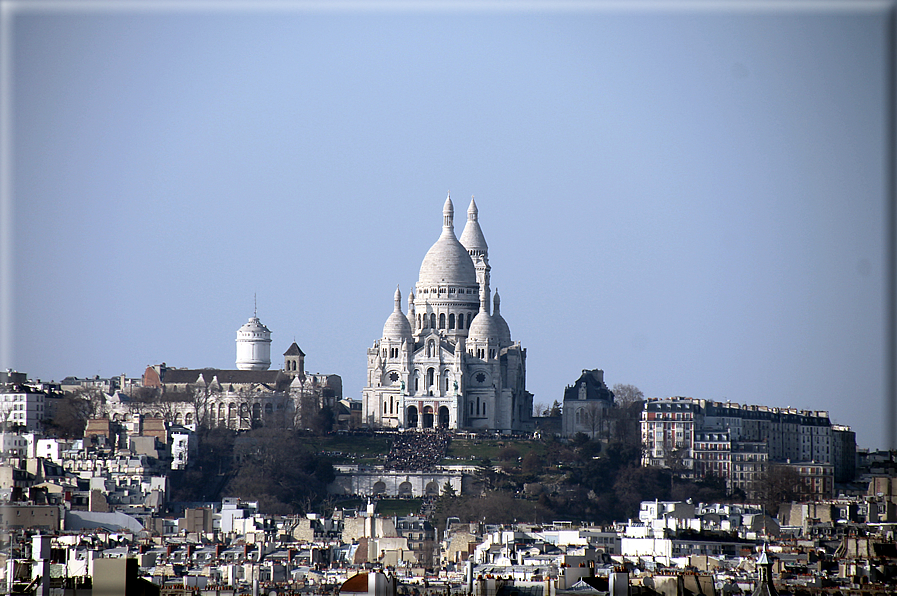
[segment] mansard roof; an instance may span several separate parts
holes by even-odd
[[[197,382],[201,375],[205,383],[211,383],[215,377],[221,385],[232,384],[264,384],[275,386],[281,381],[288,383],[291,378],[280,370],[267,370],[263,371],[249,370],[228,370],[208,368],[200,369],[179,369],[169,368],[164,370],[163,376],[161,380],[163,384],[193,384]]]
[[[580,387],[584,382],[586,389],[586,400],[600,400],[608,402],[612,404],[614,400],[614,396],[607,386],[598,374],[600,371],[583,370],[582,374],[575,383],[565,388],[564,396],[564,400],[579,400]]]

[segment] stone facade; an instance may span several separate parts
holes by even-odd
[[[276,370],[250,369],[186,369],[169,367],[164,363],[147,367],[143,377],[143,388],[128,395],[117,393],[107,400],[104,409],[114,422],[138,421],[147,416],[164,418],[166,423],[189,426],[220,426],[235,430],[246,430],[261,426],[288,427],[308,427],[312,417],[323,407],[335,408],[342,397],[342,379],[336,374],[306,373],[303,351],[293,342],[284,354],[283,368]]]
[[[607,410],[614,407],[614,395],[608,388],[604,381],[604,371],[599,369],[583,370],[582,374],[574,384],[567,386],[564,393],[562,414],[563,424],[563,435],[569,437],[579,433],[585,434],[591,438],[608,438],[610,431],[610,422],[607,418]]]
[[[442,493],[446,484],[450,485],[456,494],[462,494],[462,475],[460,471],[422,472],[398,472],[374,469],[362,470],[347,466],[338,466],[339,475],[327,489],[332,494],[399,497],[436,497]]]
[[[533,428],[532,395],[525,389],[525,368],[526,350],[512,340],[508,325],[500,313],[500,298],[496,290],[490,314],[491,276],[487,245],[478,221],[478,211],[475,201],[471,201],[466,225],[460,239],[455,236],[453,222],[454,211],[451,199],[447,197],[443,210],[442,234],[424,257],[415,289],[408,298],[408,313],[403,313],[400,289],[394,294],[394,310],[385,323],[382,335],[367,352],[367,379],[363,394],[362,423],[372,427],[403,428],[439,428],[530,432]]]
[[[758,484],[767,466],[774,463],[794,468],[801,477],[809,494],[822,498],[831,497],[834,488],[833,479],[851,477],[850,453],[855,453],[855,439],[849,428],[840,426],[834,431],[827,412],[718,402],[682,397],[646,400],[641,417],[642,465],[676,467],[685,477],[700,478],[710,475],[725,479],[731,489],[742,489],[749,498],[757,498]],[[833,433],[840,441],[840,445],[833,442]]]

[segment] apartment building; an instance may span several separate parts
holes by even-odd
[[[672,468],[685,477],[700,478],[715,476],[727,480],[730,490],[741,489],[750,497],[756,496],[757,484],[769,462],[780,462],[793,467],[805,480],[810,495],[830,496],[834,489],[834,478],[845,481],[851,478],[855,469],[855,435],[846,426],[833,426],[826,411],[812,411],[718,402],[684,397],[646,400],[640,421],[643,450],[642,465]]]

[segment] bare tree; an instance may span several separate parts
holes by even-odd
[[[210,403],[211,399],[210,392],[207,386],[193,388],[192,395],[192,405],[194,412],[194,420],[198,429],[203,428],[207,428],[211,426]]]
[[[602,428],[605,424],[605,415],[604,408],[601,404],[593,402],[588,404],[580,410],[581,423],[588,431],[590,438],[594,439],[602,434]]]
[[[549,409],[548,405],[543,402],[539,402],[534,404],[533,409],[533,417],[541,417],[548,414],[546,413]]]
[[[617,383],[612,388],[616,404],[621,407],[627,407],[637,402],[644,400],[644,393],[634,385]]]
[[[758,483],[762,500],[768,511],[775,514],[780,504],[802,499],[804,491],[804,485],[801,476],[793,467],[780,464],[769,464]]]

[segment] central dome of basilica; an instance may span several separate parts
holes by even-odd
[[[475,267],[469,253],[456,237],[454,233],[453,222],[453,206],[451,200],[447,197],[443,211],[444,219],[442,233],[434,245],[429,249],[424,258],[420,269],[419,284],[448,284],[470,286],[477,286],[477,280]]]

